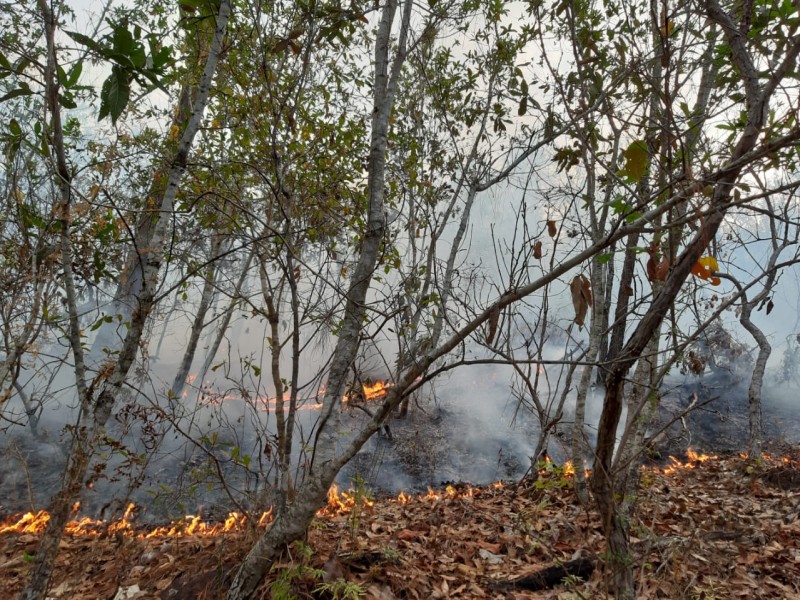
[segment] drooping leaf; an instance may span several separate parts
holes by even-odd
[[[17,97],[30,95],[34,92],[25,84],[18,88],[14,89],[0,97],[0,103],[4,102]]]
[[[127,73],[116,67],[112,71],[112,73],[104,82],[101,92],[101,104],[98,119],[101,120],[106,116],[110,116],[113,124],[115,123],[126,107],[129,99],[130,89]]]
[[[576,275],[570,283],[570,288],[575,315],[574,321],[578,326],[582,330],[588,309],[592,304],[592,294],[590,281],[583,275]]]
[[[130,55],[134,48],[134,39],[132,34],[123,23],[115,26],[112,35],[114,51],[126,55]]]
[[[625,164],[620,173],[620,175],[633,182],[639,182],[645,173],[649,163],[647,146],[643,140],[638,140],[631,143],[624,152]]]
[[[556,222],[553,220],[549,220],[548,219],[547,224],[548,233],[550,237],[555,237],[557,233],[557,229]]]
[[[713,285],[719,285],[721,280],[717,277],[713,277],[713,273],[719,269],[718,263],[715,257],[711,256],[706,256],[699,259],[692,268],[691,273],[701,279],[709,281]]]
[[[66,33],[74,40],[79,43],[82,44],[97,53],[103,55],[105,55],[106,50],[98,43],[90,37],[80,33],[76,32],[67,31]]]
[[[541,260],[542,256],[542,242],[540,241],[536,241],[533,246],[533,257],[538,260]]]
[[[496,333],[498,325],[500,314],[500,308],[497,306],[495,306],[490,313],[487,332],[486,337],[486,344],[491,345],[494,340]]]

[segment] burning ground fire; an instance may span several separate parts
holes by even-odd
[[[121,519],[110,522],[85,517],[67,522],[65,530],[68,535],[78,536],[125,535],[142,539],[166,537],[212,536],[231,531],[244,529],[247,524],[247,516],[232,511],[224,521],[214,523],[204,522],[201,516],[189,515],[167,526],[156,527],[145,532],[133,524],[133,518],[136,507],[130,503]],[[37,535],[43,533],[50,519],[50,515],[44,509],[34,513],[29,511],[15,521],[0,525],[0,535],[11,532]],[[272,519],[272,509],[263,512],[256,522],[256,527],[265,527]],[[72,512],[77,514],[80,505],[76,504]]]
[[[189,515],[169,525],[146,529],[134,523],[136,505],[130,504],[121,519],[109,522],[85,517],[69,521],[66,527],[66,534],[74,536],[94,536],[123,535],[143,539],[200,536],[213,536],[232,531],[241,531],[251,526],[247,516],[236,512],[231,512],[223,522],[209,522],[197,515]],[[370,494],[353,490],[341,491],[335,483],[328,492],[328,503],[316,513],[319,518],[347,514],[354,511],[369,511],[376,503]],[[437,491],[429,487],[426,494],[409,495],[401,491],[395,498],[389,498],[387,502],[405,505],[414,499],[434,502],[448,498],[471,499],[477,488],[486,491],[499,490],[505,486],[502,481],[480,488],[447,486],[442,490]],[[0,535],[10,533],[39,535],[44,532],[50,517],[47,511],[41,510],[35,513],[29,512],[0,523]],[[670,455],[671,465],[652,468],[666,475],[671,475],[683,469],[695,469],[699,463],[719,459],[716,455],[699,454],[688,448],[686,463]],[[539,471],[540,476],[548,476],[556,473],[566,479],[574,477],[574,467],[569,461],[558,467],[546,456],[544,468]],[[255,519],[255,527],[264,528],[272,522],[272,508]],[[72,512],[77,516],[80,506],[76,503]],[[778,460],[768,455],[762,455],[766,461]],[[792,463],[790,458],[779,459],[785,464]]]
[[[383,399],[394,384],[390,382],[380,381],[371,382],[361,384],[361,391],[352,392],[344,395],[343,399],[345,403],[360,399],[370,402]],[[247,399],[237,396],[208,393],[203,396],[202,403],[209,405],[220,405],[225,402],[234,401],[242,401]],[[310,403],[299,403],[298,410],[320,410],[323,405],[318,400],[326,394],[326,387],[322,384],[317,393],[304,401],[315,400]],[[259,396],[254,401],[259,410],[266,411],[273,410],[277,402],[276,397]],[[290,397],[288,393],[284,396],[284,402],[289,402]],[[183,392],[185,397],[188,392]]]

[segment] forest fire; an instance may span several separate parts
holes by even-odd
[[[365,383],[363,386],[363,393],[366,400],[376,400],[385,397],[392,385],[390,383],[382,381],[377,381],[371,384]],[[347,395],[344,400],[350,400]]]
[[[690,448],[688,448],[686,452],[688,460],[687,462],[682,462],[673,456],[668,456],[672,464],[671,464],[663,468],[663,472],[666,476],[672,474],[682,469],[695,469],[698,463],[702,463],[711,460],[717,460],[719,457],[715,455],[709,455],[701,453],[697,453]]]
[[[96,536],[121,535],[143,539],[197,536],[213,536],[228,532],[245,530],[248,526],[248,516],[232,511],[225,520],[220,522],[208,522],[198,515],[189,515],[168,525],[148,528],[135,524],[136,505],[130,503],[122,517],[112,521],[97,520],[86,517],[70,520],[66,527],[66,534],[73,536]],[[316,513],[320,518],[348,514],[354,511],[369,510],[374,507],[375,501],[370,492],[365,490],[353,490],[343,491],[335,484],[329,489],[327,504]],[[0,523],[0,535],[10,533],[40,535],[46,528],[50,516],[45,509],[17,516]],[[427,493],[411,495],[401,491],[387,502],[405,505],[414,500],[434,502],[448,498],[472,499],[476,489],[469,485],[463,488],[448,485],[440,491],[429,487]],[[699,464],[712,460],[718,460],[718,456],[701,453],[688,449],[686,463],[670,455],[671,464],[654,470],[670,476],[682,470],[696,469]],[[558,467],[548,457],[539,475],[557,475],[570,480],[574,475],[574,468],[569,461]],[[256,527],[263,528],[270,524],[273,516],[271,508],[261,514],[255,522]],[[504,488],[503,482],[499,481],[484,487],[487,492],[499,491]],[[780,460],[785,464],[792,463],[791,459],[764,455],[764,459],[772,462]],[[77,503],[72,512],[77,515],[80,507]]]
[[[274,411],[277,404],[277,398],[270,396],[258,396],[253,400],[242,396],[226,394],[227,395],[217,394],[205,390],[201,399],[202,404],[213,406],[219,406],[227,402],[253,402],[258,411]],[[362,400],[369,402],[383,399],[394,385],[390,382],[378,380],[373,382],[367,381],[354,388],[354,390],[344,395],[342,399],[344,403],[355,402]],[[297,410],[320,410],[323,406],[320,400],[325,396],[326,388],[323,384],[314,395],[300,399],[297,406]],[[288,392],[284,396],[285,410],[291,398]]]
[[[67,522],[65,532],[72,536],[91,536],[122,535],[144,539],[167,537],[212,536],[231,531],[244,529],[247,522],[247,516],[232,511],[224,521],[215,523],[205,521],[199,515],[189,515],[166,526],[161,526],[145,530],[133,524],[135,505],[130,503],[121,519],[109,522],[85,517]],[[43,509],[35,513],[29,512],[0,526],[0,535],[7,533],[29,534],[38,535],[44,532],[50,519],[49,513]],[[256,527],[264,527],[272,521],[272,509],[263,512],[256,522]],[[77,504],[74,513],[78,509]]]

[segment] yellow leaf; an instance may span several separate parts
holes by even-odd
[[[706,256],[699,259],[693,267],[691,273],[702,279],[707,280],[711,279],[712,273],[719,270],[718,262],[714,256]],[[719,279],[715,277],[711,281],[712,285],[719,285]]]

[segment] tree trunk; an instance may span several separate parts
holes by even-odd
[[[70,334],[81,413],[78,425],[73,429],[73,443],[61,488],[54,500],[50,511],[51,517],[40,543],[30,583],[20,596],[25,600],[38,600],[45,597],[72,502],[78,497],[84,481],[95,444],[111,413],[115,399],[124,382],[137,354],[147,319],[153,307],[156,292],[167,225],[178,188],[195,135],[199,128],[220,53],[230,11],[229,0],[221,1],[212,45],[191,117],[187,123],[172,162],[164,194],[161,200],[150,248],[143,259],[143,286],[123,344],[115,358],[108,360],[91,385],[86,386],[83,374],[80,326],[74,300],[67,299],[70,310]],[[60,120],[58,110],[58,88],[52,77],[55,70],[55,21],[45,0],[40,0],[40,9],[47,25],[50,72],[47,82],[56,131],[60,132]],[[62,144],[54,144],[59,166],[61,185],[66,195],[63,211],[68,218],[69,206],[69,181],[64,176],[68,172]],[[65,279],[68,289],[71,277],[71,258],[67,252],[70,240],[62,235]],[[62,233],[69,231],[67,218],[62,228]],[[56,133],[54,142],[60,138]]]
[[[294,502],[286,507],[270,528],[258,541],[238,570],[227,596],[228,600],[245,600],[253,595],[274,561],[285,545],[303,535],[315,513],[325,500],[329,488],[340,468],[336,455],[341,403],[347,376],[359,346],[366,306],[365,302],[384,239],[386,220],[384,208],[384,184],[389,121],[395,92],[406,55],[413,2],[405,1],[395,56],[390,62],[391,31],[398,5],[398,0],[389,0],[384,6],[377,34],[375,56],[374,101],[368,175],[368,208],[366,228],[358,261],[352,275],[339,336],[332,356],[310,472],[297,492]]]
[[[200,301],[196,311],[194,320],[190,331],[190,335],[183,358],[170,390],[172,398],[179,399],[182,394],[193,363],[197,348],[205,323],[206,315],[211,304],[215,289],[215,275],[217,268],[216,263],[219,256],[222,240],[222,236],[217,233],[212,235],[210,254],[210,261],[206,269],[203,288]]]

